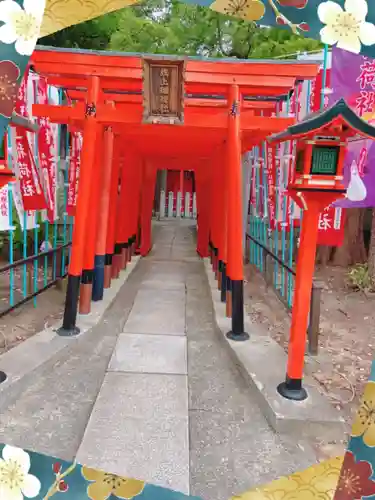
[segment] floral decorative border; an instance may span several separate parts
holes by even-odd
[[[38,40],[46,3],[45,0],[0,0],[0,139],[2,140],[14,108],[19,88],[30,57]]]
[[[139,480],[122,477],[94,469],[82,466],[74,462],[70,463],[52,457],[6,445],[0,445],[0,495],[5,500],[10,500],[24,498],[32,498],[40,500],[55,498],[78,500],[87,498],[93,500],[121,499],[132,500],[202,500],[197,497],[188,496],[162,487],[151,485]]]
[[[208,7],[218,12],[250,21],[258,22],[263,25],[284,27],[296,33],[318,39],[329,45],[336,45],[340,48],[369,56],[375,57],[375,5],[369,0],[181,0],[186,2]],[[61,29],[85,20],[94,18],[104,13],[113,11],[135,3],[140,0],[98,0],[94,2],[86,0],[48,0],[42,30],[43,35],[50,34]]]

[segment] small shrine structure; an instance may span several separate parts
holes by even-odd
[[[321,212],[335,201],[345,196],[346,190],[343,184],[344,160],[348,141],[361,137],[375,140],[375,128],[363,120],[341,99],[327,109],[309,116],[300,122],[289,126],[283,132],[270,136],[267,140],[272,145],[287,141],[296,141],[296,155],[294,169],[289,180],[288,193],[303,210],[303,216],[298,253],[288,354],[288,360],[286,380],[278,386],[278,390],[281,395],[289,399],[300,400],[306,399],[307,393],[302,384],[305,349],[312,284],[315,266],[319,217]]]

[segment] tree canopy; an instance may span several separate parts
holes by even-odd
[[[96,50],[114,50],[131,52],[196,55],[210,57],[267,58],[295,57],[299,53],[319,50],[321,46],[318,41],[297,35],[286,29],[261,27],[254,23],[229,17],[199,6],[180,3],[175,0],[149,0],[140,4],[123,9],[66,29],[41,39],[39,44],[70,48],[80,48]]]

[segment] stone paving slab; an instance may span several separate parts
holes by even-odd
[[[183,293],[185,292],[185,280],[182,278],[180,281],[167,276],[163,277],[162,275],[156,275],[158,276],[152,279],[148,279],[144,280],[141,284],[141,289],[151,289],[158,290],[162,289],[167,290],[174,290]]]
[[[108,373],[105,378],[79,450],[77,456],[78,461],[92,467],[100,467],[110,472],[140,479],[188,493],[189,489],[188,403],[187,396],[187,381],[185,376],[171,375]]]
[[[157,259],[149,257],[152,260],[145,261],[145,265],[153,272],[170,273],[185,273],[186,275],[187,269],[187,264],[183,260],[175,261],[170,261],[169,257],[164,255],[164,258]]]
[[[125,326],[123,332],[126,333],[140,333],[147,332],[147,334],[166,335],[176,336],[180,335],[185,336],[184,327],[184,323],[181,318],[181,310],[174,309],[169,311],[161,308],[161,311],[152,312],[146,316],[144,312],[132,313],[129,321]]]
[[[123,421],[119,427],[112,427],[111,433],[107,432],[108,421],[104,423],[103,427],[97,430],[97,434],[91,433],[91,442],[83,444],[77,456],[77,460],[91,467],[103,469],[111,473],[140,479],[150,483],[166,487],[184,493],[189,493],[189,455],[188,432],[188,417],[165,420],[141,420],[135,419]]]
[[[167,290],[163,289],[141,289],[138,293],[133,308],[125,325],[124,332],[129,333],[141,333],[171,335],[185,335],[185,291],[175,290]]]
[[[147,289],[140,288],[137,294],[133,308],[134,311],[143,310],[143,309],[147,303],[148,309],[152,309],[157,310],[161,307],[165,305],[170,305],[183,306],[185,302],[185,290],[172,290],[166,289],[163,282],[160,282],[160,289]]]
[[[146,373],[176,374],[187,375],[187,355],[186,338],[179,336],[168,336],[167,342],[164,335],[129,334],[120,335],[108,369],[110,371],[114,371]]]

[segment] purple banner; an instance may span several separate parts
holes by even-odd
[[[375,60],[338,49],[334,47],[332,53],[331,87],[333,91],[329,98],[331,104],[343,97],[350,106],[356,110],[357,114],[370,123],[375,124]],[[342,207],[348,208],[355,207],[375,207],[375,142],[365,139],[352,142],[348,145],[344,170],[344,183],[348,190],[346,199],[336,203]]]

